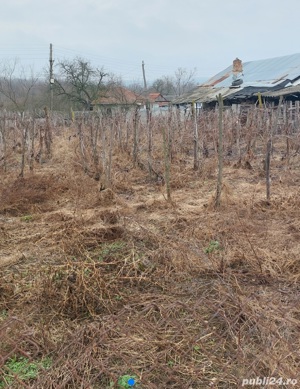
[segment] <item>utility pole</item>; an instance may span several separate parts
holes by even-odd
[[[52,111],[53,107],[53,86],[54,82],[53,73],[53,65],[54,61],[53,59],[53,55],[52,42],[50,45],[50,55],[49,59],[50,67],[50,80],[49,78],[50,84],[50,111]]]
[[[143,60],[142,62],[142,69],[143,75],[144,85],[144,89],[146,93],[147,87],[145,72],[145,65]]]
[[[145,65],[143,60],[142,62],[142,68],[144,84],[144,91],[146,99],[146,106],[147,118],[147,122],[149,123],[151,118],[151,114],[150,103],[148,99],[147,92],[147,85],[145,71]]]

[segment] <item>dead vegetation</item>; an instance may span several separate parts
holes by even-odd
[[[272,184],[270,201],[266,201],[262,162],[264,142],[258,140],[252,158],[241,138],[239,144],[244,147],[240,159],[236,148],[224,161],[224,177],[220,210],[213,208],[217,171],[213,121],[198,123],[209,131],[206,140],[210,158],[201,158],[200,170],[194,171],[192,158],[186,151],[192,143],[188,130],[189,121],[181,123],[170,147],[171,168],[170,181],[172,201],[168,203],[164,183],[156,178],[164,176],[162,137],[157,120],[153,125],[152,171],[148,169],[147,136],[141,131],[135,166],[123,122],[110,124],[110,128],[118,129],[110,157],[108,147],[104,156],[101,144],[88,143],[90,131],[88,125],[81,139],[73,136],[74,128],[54,131],[51,159],[42,164],[36,163],[33,173],[25,170],[23,178],[17,176],[13,154],[7,159],[0,186],[0,371],[0,387],[33,388],[121,388],[119,378],[128,375],[135,377],[138,388],[241,388],[242,378],[273,377],[300,381],[299,248],[300,227],[299,218],[299,157],[296,153],[287,165],[281,154],[283,145],[277,141],[271,163]],[[34,377],[23,378],[6,364],[13,357],[25,357],[33,364],[48,358],[51,362]],[[101,172],[99,181],[94,174]]]

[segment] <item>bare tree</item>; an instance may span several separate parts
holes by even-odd
[[[127,89],[131,90],[133,92],[137,95],[139,96],[143,95],[144,91],[144,86],[140,83],[137,81],[132,82],[131,84],[127,85]]]
[[[152,88],[156,90],[159,93],[163,95],[170,95],[174,94],[175,87],[174,84],[174,80],[169,76],[164,76],[164,77],[156,79],[152,84]]]
[[[196,73],[196,69],[190,70],[183,68],[178,68],[175,72],[174,76],[164,76],[155,80],[152,84],[152,88],[163,95],[172,95],[179,96],[187,92],[196,86],[196,83],[194,78]]]
[[[176,96],[180,96],[185,93],[192,89],[195,85],[195,81],[194,78],[196,73],[196,69],[190,70],[190,71],[184,68],[178,68],[176,72],[175,73],[175,84],[174,84]]]
[[[64,96],[69,100],[77,104],[87,110],[90,110],[93,102],[102,95],[104,94],[106,89],[104,81],[108,75],[103,69],[93,68],[91,63],[82,58],[78,57],[71,61],[62,61],[58,64],[59,70],[59,76],[55,78],[54,89],[54,93],[59,96]]]
[[[33,68],[26,69],[16,60],[12,61],[14,62],[3,63],[0,67],[0,93],[9,103],[10,109],[18,111],[22,114],[29,109],[32,102],[32,98],[34,94],[34,89],[38,82],[38,77],[34,75]],[[28,71],[30,75],[27,75]]]

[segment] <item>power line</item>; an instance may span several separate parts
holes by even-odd
[[[67,59],[73,60],[74,57],[83,57],[89,59],[93,65],[100,66],[119,76],[124,80],[128,82],[133,81],[142,83],[143,77],[140,66],[141,60],[123,59],[115,57],[111,57],[95,53],[88,50],[80,51],[73,48],[69,48],[58,45],[53,45],[53,56],[56,64]],[[41,69],[47,69],[49,66],[49,54],[48,49],[43,45],[28,46],[10,45],[0,45],[0,62],[17,59],[35,67],[36,66]],[[179,66],[170,67],[172,66],[162,63],[157,63],[156,58],[155,61],[147,60],[147,75],[149,80],[153,80],[165,76],[173,76],[178,67]],[[30,64],[30,62],[39,62],[36,64]]]

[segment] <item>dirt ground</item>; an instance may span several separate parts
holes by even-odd
[[[193,171],[192,161],[176,159],[171,166],[171,202],[167,202],[165,185],[149,179],[147,172],[133,166],[130,157],[125,154],[114,155],[112,185],[100,191],[100,184],[82,172],[74,157],[75,140],[69,141],[66,135],[64,139],[55,139],[53,158],[42,165],[36,165],[33,173],[25,172],[24,178],[19,178],[17,172],[1,173],[0,194],[0,334],[4,340],[0,353],[0,371],[5,376],[5,361],[19,352],[33,360],[51,356],[51,366],[32,380],[26,381],[27,387],[46,388],[120,388],[119,378],[127,374],[135,377],[137,388],[240,388],[244,379],[267,377],[298,380],[294,387],[300,387],[300,346],[299,341],[300,309],[300,199],[299,195],[300,173],[300,155],[296,155],[287,163],[275,154],[271,166],[271,200],[266,202],[265,178],[260,157],[254,158],[249,165],[237,165],[235,158],[225,160],[221,209],[214,208],[218,162],[213,157],[202,160],[202,171]],[[26,387],[23,381],[18,387]],[[291,387],[284,383],[280,387]]]

